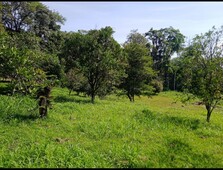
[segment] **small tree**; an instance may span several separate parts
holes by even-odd
[[[191,52],[191,56],[189,61],[187,67],[190,71],[191,76],[190,79],[187,79],[187,87],[189,91],[196,96],[201,99],[205,106],[207,111],[207,122],[210,122],[211,113],[222,98],[223,90],[223,78],[222,80],[223,74],[223,56],[222,47],[223,27],[217,31],[214,26],[211,30],[204,34],[198,35],[193,39],[192,47],[190,48]]]
[[[76,91],[79,96],[80,91],[81,92],[87,93],[85,92],[88,90],[88,86],[86,77],[83,76],[83,74],[80,69],[74,68],[72,69],[70,69],[66,74],[66,86],[69,90],[69,95],[70,95],[72,91]]]
[[[44,83],[47,79],[45,72],[39,67],[38,68],[38,64],[40,56],[35,50],[30,50],[25,47],[26,46],[17,47],[17,45],[10,43],[11,37],[7,36],[7,34],[0,34],[0,75],[5,78],[8,78],[10,81],[10,85],[12,88],[12,93],[16,92],[16,91],[20,92],[24,94],[32,94],[40,84]]]

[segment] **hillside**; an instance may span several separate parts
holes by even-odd
[[[53,108],[49,110],[49,114],[47,118],[43,119],[38,118],[38,110],[36,107],[36,100],[21,96],[13,97],[0,94],[0,167],[33,168],[39,167],[44,168],[58,167],[63,168],[67,167],[72,168],[92,167],[103,168],[115,167],[148,168],[170,168],[177,167],[202,168],[223,167],[223,140],[222,126],[223,118],[221,105],[214,111],[210,123],[206,123],[206,111],[203,105],[196,105],[194,101],[183,105],[177,98],[180,93],[172,92],[163,92],[158,95],[151,98],[143,97],[136,97],[134,103],[129,102],[128,97],[118,97],[114,95],[109,96],[102,100],[96,98],[95,104],[91,104],[90,98],[82,96],[78,96],[73,92],[70,97],[67,89],[58,88],[54,88],[52,93],[53,99]]]

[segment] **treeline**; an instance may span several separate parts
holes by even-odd
[[[189,44],[185,44],[185,36],[177,29],[171,27],[155,30],[152,28],[147,32],[142,34],[134,30],[130,32],[124,44],[119,44],[113,37],[114,30],[109,26],[97,30],[81,30],[77,32],[64,32],[60,30],[60,24],[65,23],[65,18],[58,13],[50,10],[40,2],[16,2],[2,1],[0,7],[2,18],[0,29],[0,77],[5,79],[10,80],[10,85],[13,93],[17,92],[27,94],[34,94],[39,87],[52,86],[56,84],[68,88],[72,91],[80,92],[90,96],[93,104],[96,96],[102,98],[108,94],[113,93],[120,95],[124,94],[128,97],[130,101],[134,102],[134,96],[147,95],[153,95],[164,90],[175,90],[190,93],[200,98],[207,110],[207,121],[210,121],[210,115],[222,97],[223,86],[222,49],[222,27],[218,29],[214,27],[205,34],[197,35],[193,38]],[[176,53],[178,57],[170,59]]]

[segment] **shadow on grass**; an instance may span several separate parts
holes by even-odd
[[[143,109],[145,110],[142,110],[142,112],[136,113],[134,116],[135,119],[141,123],[145,123],[146,124],[153,121],[157,119],[157,115],[156,115],[151,111],[147,109]]]
[[[167,116],[165,116],[162,121],[165,122],[169,122],[178,126],[182,126],[183,125],[184,127],[188,127],[192,130],[195,130],[199,128],[201,124],[201,121],[198,119],[194,119],[183,117]]]
[[[39,118],[39,116],[31,114],[32,115],[27,115],[15,114],[13,117],[17,119],[22,121],[31,120],[33,121]]]
[[[147,123],[155,121],[164,124],[169,123],[173,124],[177,126],[183,126],[192,130],[195,130],[202,126],[202,122],[198,119],[189,118],[185,117],[181,117],[165,115],[164,116],[160,114],[156,114],[151,111],[147,109],[143,109],[141,113],[138,113],[134,116],[139,122],[144,123],[142,122]]]
[[[0,94],[3,95],[11,95],[12,90],[11,87],[4,85],[5,86],[0,85]]]
[[[86,98],[88,96],[82,93],[77,94],[79,93],[72,93],[68,95],[71,96],[75,96],[83,98]]]
[[[91,101],[87,99],[76,99],[63,96],[58,96],[54,98],[54,102],[61,103],[69,102],[73,102],[77,103],[86,104],[91,103]]]
[[[166,150],[162,149],[151,154],[155,156],[159,159],[158,161],[161,167],[164,166],[164,167],[181,168],[186,168],[184,167],[191,168],[199,168],[197,167],[209,168],[214,166],[218,167],[221,165],[216,163],[221,161],[217,159],[213,157],[213,156],[206,153],[198,152],[194,151],[191,145],[182,139],[171,138],[167,138],[169,139],[166,139]]]
[[[36,121],[34,120],[39,119],[39,116],[37,115],[32,115],[34,114],[29,115],[15,114],[9,114],[11,115],[7,115],[3,117],[0,118],[2,119],[4,123],[8,123],[16,121],[18,123],[23,122]]]

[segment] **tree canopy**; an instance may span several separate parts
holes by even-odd
[[[92,97],[91,98],[92,103],[94,103],[95,97],[97,95],[104,95],[111,91],[113,86],[115,86],[118,82],[118,78],[122,73],[124,57],[122,55],[122,50],[120,45],[113,39],[112,35],[114,32],[111,27],[106,27],[99,30],[89,30],[86,34],[80,33],[76,33],[72,35],[70,41],[68,41],[64,47],[65,48],[63,56],[67,58],[68,63],[66,64],[68,68],[67,71],[71,68],[76,67],[80,69],[83,73],[83,75],[88,79],[89,89],[85,92]],[[69,51],[65,50],[69,48]]]
[[[146,38],[147,36],[149,41],[150,39],[150,44],[148,44],[149,50],[150,48],[151,55],[153,59],[153,68],[158,71],[158,75],[164,80],[164,87],[165,89],[169,89],[168,84],[168,72],[169,64],[171,57],[175,52],[179,52],[180,48],[181,49],[184,42],[184,35],[180,33],[181,32],[177,29],[172,28],[174,27],[171,27],[167,28],[163,28],[158,30],[154,30],[152,27],[148,32],[145,33]]]
[[[223,89],[223,69],[222,65],[223,61],[222,43],[223,33],[223,26],[218,31],[214,26],[212,29],[204,34],[198,35],[194,38],[192,43],[189,49],[191,55],[186,68],[190,70],[190,77],[187,81],[187,88],[189,92],[190,92],[202,100],[207,110],[207,120],[209,123],[211,114],[218,102],[222,99]]]
[[[134,97],[135,95],[139,96],[143,94],[150,95],[153,93],[153,89],[150,83],[151,80],[155,73],[152,68],[152,60],[151,56],[148,55],[148,50],[146,46],[147,42],[146,38],[142,35],[136,31],[132,31],[128,36],[128,38],[124,45],[124,50],[127,55],[127,65],[126,70],[125,72],[127,76],[123,78],[122,82],[120,85],[120,87],[128,97],[131,102],[134,102]]]

